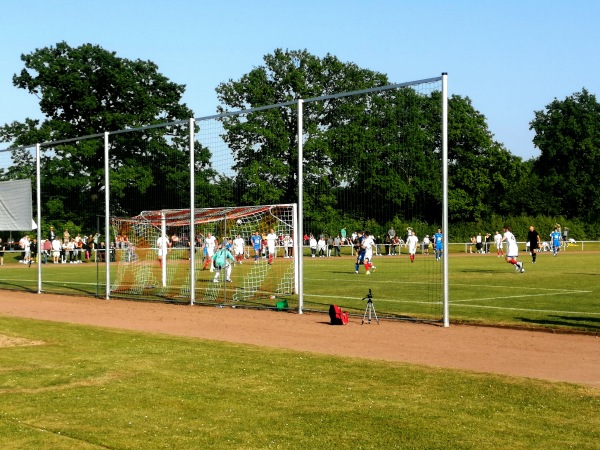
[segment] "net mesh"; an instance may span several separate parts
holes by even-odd
[[[195,210],[194,221],[195,242],[190,242],[190,210],[145,211],[133,218],[112,218],[112,225],[118,244],[116,250],[117,273],[111,288],[112,294],[130,294],[163,297],[175,300],[190,299],[192,256],[194,260],[197,303],[233,302],[250,305],[265,304],[272,306],[273,300],[294,294],[296,285],[293,252],[293,229],[294,205],[271,205],[267,206],[204,208]],[[231,272],[231,282],[227,282],[227,268],[217,271],[211,258],[220,246],[228,248],[233,260],[228,262]]]

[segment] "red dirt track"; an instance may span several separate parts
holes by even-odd
[[[327,314],[305,314],[225,308],[187,306],[66,296],[0,291],[0,315],[97,326],[256,345],[319,353],[414,363],[424,365],[580,384],[600,389],[600,338],[596,336],[507,329],[502,328],[455,325],[445,328],[439,326],[389,321],[361,325],[361,318],[352,317],[347,326],[330,326]]]

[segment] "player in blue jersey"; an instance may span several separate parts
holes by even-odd
[[[562,236],[560,231],[559,231],[558,227],[555,227],[553,232],[550,235],[552,243],[553,253],[556,257],[559,250],[560,249]]]
[[[365,247],[363,243],[364,239],[364,236],[362,232],[358,232],[358,234],[354,244],[354,248],[356,249],[357,253],[357,257],[355,265],[355,273],[358,274],[359,272],[359,265],[364,264],[365,253],[366,251]]]
[[[437,233],[435,233],[433,238],[434,242],[436,261],[437,261],[441,260],[443,252],[443,235],[441,231],[441,229],[438,229]]]
[[[259,262],[258,261],[261,250],[262,237],[258,234],[258,231],[255,231],[253,235],[251,236],[250,240],[253,247],[255,253],[254,260],[255,264]]]

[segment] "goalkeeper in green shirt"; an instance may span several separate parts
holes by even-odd
[[[226,282],[232,282],[231,275],[232,267],[228,260],[235,261],[233,256],[230,251],[226,248],[225,244],[221,244],[221,248],[215,252],[212,258],[212,262],[215,272],[215,276],[212,282],[219,282],[220,273],[223,268],[226,272]]]

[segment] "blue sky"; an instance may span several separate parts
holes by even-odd
[[[306,50],[319,57],[331,54],[346,62],[387,74],[391,82],[403,82],[433,77],[448,72],[450,93],[472,98],[474,107],[484,115],[495,138],[514,154],[527,159],[540,154],[532,145],[533,133],[528,129],[535,111],[542,110],[555,98],[561,100],[585,88],[597,97],[600,93],[600,60],[597,53],[600,42],[600,2],[593,0],[422,1],[388,0],[244,0],[214,1],[192,0],[108,0],[98,1],[36,0],[24,1],[4,0],[0,26],[0,124],[40,117],[38,99],[12,85],[12,76],[23,68],[20,55],[64,41],[74,47],[87,43],[95,44],[124,58],[150,60],[159,65],[159,71],[173,81],[187,86],[184,101],[198,117],[214,114],[217,103],[214,89],[219,83],[238,78],[263,62],[263,57],[278,48]]]

